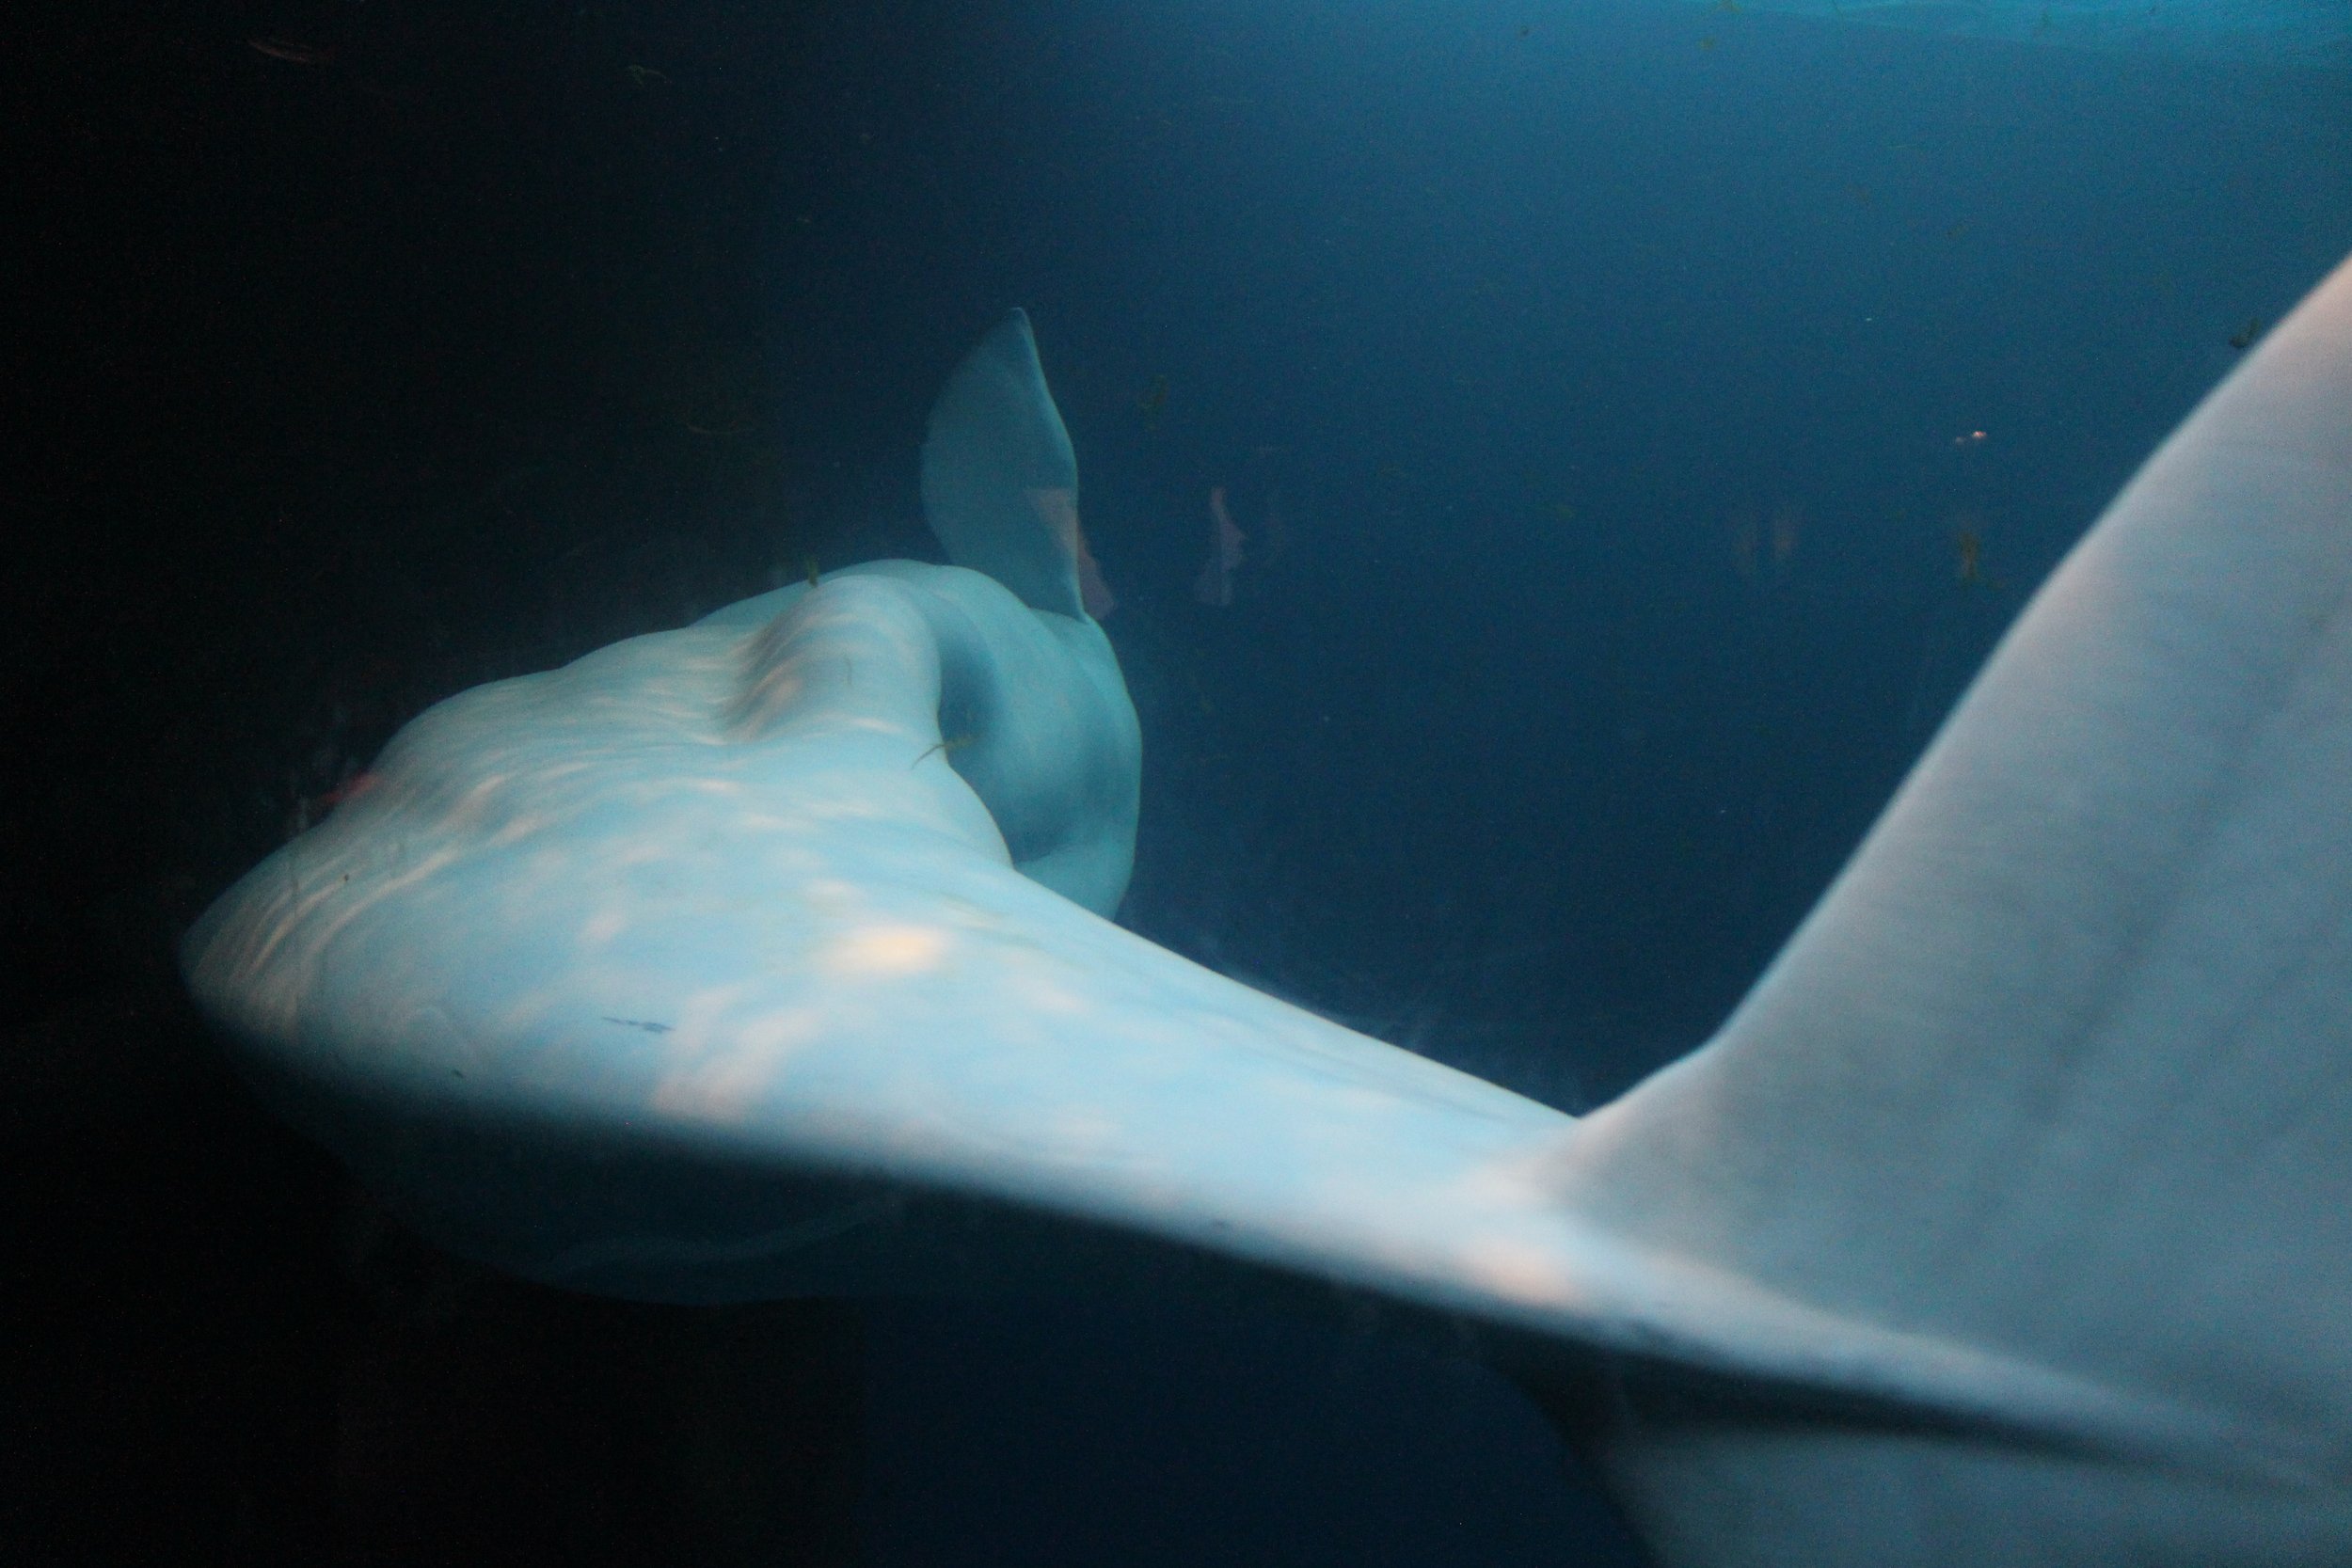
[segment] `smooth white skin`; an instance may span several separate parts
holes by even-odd
[[[1581,1126],[1560,1196],[1608,1226],[1851,1316],[1963,1343],[2235,1421],[2286,1462],[2276,1490],[2088,1466],[1820,1432],[1756,1442],[1723,1432],[1627,1441],[1631,1471],[1708,1562],[1769,1561],[1730,1543],[1746,1521],[1799,1511],[1850,1547],[1808,1546],[1808,1562],[1889,1561],[1884,1542],[1917,1539],[1899,1561],[2275,1563],[2352,1560],[2352,262],[2328,278],[2164,445],[2037,596],[1829,894],[1712,1044]]]
[[[922,1205],[961,1198],[1026,1218],[1024,1245],[1113,1233],[1173,1243],[1502,1326],[1624,1377],[1582,1421],[1661,1558],[1673,1565],[2266,1564],[2352,1560],[2352,265],[2328,281],[2162,449],[2032,604],[1859,853],[1717,1041],[1581,1122],[1232,984],[1110,925],[1133,844],[1136,736],[1113,658],[1041,541],[1065,513],[1050,406],[1024,321],[993,334],[943,397],[925,463],[958,558],[1009,574],[892,563],[834,577],[438,705],[395,739],[373,789],[256,869],[205,916],[184,952],[191,988],[258,1080],[417,1224],[499,1267],[596,1290],[691,1301],[964,1280],[992,1231],[949,1247]]]

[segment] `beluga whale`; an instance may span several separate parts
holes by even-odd
[[[1086,1289],[1140,1257],[1382,1299],[1406,1320],[1477,1326],[1476,1338],[1591,1457],[1660,1561],[1675,1568],[2315,1565],[2352,1562],[2352,262],[2266,337],[2155,452],[2031,601],[1837,879],[1715,1037],[1614,1101],[1575,1117],[1336,1024],[1187,961],[1113,923],[1134,856],[1140,736],[1114,653],[1081,592],[1076,463],[1022,313],[990,330],[939,394],[921,455],[923,505],[950,562],[857,565],[438,704],[399,732],[360,790],[230,888],[184,939],[185,982],[249,1081],[412,1226],[456,1253],[527,1278],[622,1297],[696,1304],[893,1290]]]

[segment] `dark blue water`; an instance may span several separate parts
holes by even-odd
[[[37,222],[56,275],[26,556],[8,628],[21,777],[8,825],[10,1024],[60,1018],[155,982],[171,929],[415,712],[450,690],[668,625],[819,564],[930,550],[915,515],[913,457],[938,381],[1001,310],[1025,306],[1080,457],[1083,510],[1147,740],[1143,831],[1127,924],[1232,974],[1565,1108],[1589,1107],[1707,1037],[1820,892],[2023,601],[2138,463],[2256,335],[2352,245],[2352,94],[2337,77],[1997,46],[1674,4],[1241,4],[358,6],[337,2],[217,16],[139,6],[56,24]],[[1370,1332],[1176,1303],[893,1306],[866,1315],[857,1522],[876,1567],[1627,1563],[1632,1551],[1531,1404],[1477,1363]],[[354,1297],[331,1175],[283,1150],[199,1190],[151,1133],[197,1113],[136,1097],[144,1068],[82,1091],[41,1157],[113,1172],[69,1232],[114,1302],[156,1301],[161,1318],[59,1316],[141,1431],[186,1385],[117,1370],[241,1347],[198,1404],[234,1431],[263,1383],[296,1435],[241,1459],[200,1435],[139,1464],[186,1541],[328,1540],[336,1497],[391,1495],[316,1459],[352,1421],[356,1368],[430,1367],[467,1308]],[[599,1498],[678,1492],[677,1442],[656,1435],[475,1500],[516,1526],[499,1561]],[[1216,491],[1248,541],[1227,604],[1200,598]],[[251,1255],[110,1240],[166,1198],[192,1234],[245,1236]],[[588,1352],[509,1394],[503,1433],[561,1425],[541,1388],[590,1377]],[[80,1373],[59,1372],[53,1402],[119,1453]],[[298,1505],[241,1477],[302,1474]],[[236,1149],[269,1136],[222,1110]],[[646,1333],[593,1319],[588,1342]]]

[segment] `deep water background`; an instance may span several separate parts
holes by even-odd
[[[73,1561],[863,1561],[878,1565],[1624,1563],[1635,1559],[1530,1405],[1477,1366],[1380,1337],[1176,1302],[789,1307],[700,1315],[580,1301],[483,1278],[404,1238],[246,1101],[195,1036],[168,968],[177,930],[434,699],[682,620],[818,564],[932,553],[913,496],[922,417],[944,373],[1003,309],[1026,306],[1081,460],[1084,511],[1148,742],[1144,832],[1125,921],[1157,940],[1370,1032],[1579,1109],[1705,1038],[1819,894],[2007,622],[2121,483],[2257,334],[2352,245],[2352,98],[2344,79],[2006,48],[1670,4],[114,4],[39,8],[20,38],[17,362],[0,804],[0,1096],[24,1231],[5,1267],[35,1329],[6,1346],[8,1535]],[[1229,607],[1196,599],[1216,487],[1250,542]]]

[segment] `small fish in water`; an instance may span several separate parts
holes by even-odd
[[[1698,41],[1698,47],[1703,51],[1712,51],[1717,45],[1717,40],[1711,36],[1701,38]]]
[[[1154,377],[1146,390],[1137,400],[1137,408],[1147,421],[1155,420],[1164,410],[1168,398],[1168,382],[1165,374]]]
[[[1987,433],[1981,430],[1973,430],[1953,437],[1952,444],[1955,448],[1964,449],[1981,445],[1987,438]]]
[[[1216,608],[1230,608],[1233,602],[1233,577],[1245,559],[1246,537],[1233,522],[1227,506],[1225,487],[1213,487],[1209,502],[1211,514],[1211,552],[1196,579],[1194,594],[1199,602]]]
[[[817,559],[814,555],[803,555],[803,563],[806,585],[813,589],[819,585],[820,575]]]
[[[1981,572],[1981,536],[1975,529],[1963,528],[1954,534],[1958,580],[1964,585],[1981,585],[1985,580]]]
[[[1069,554],[1075,568],[1084,610],[1088,616],[1099,620],[1107,616],[1118,604],[1092,555],[1076,510],[1075,490],[1068,486],[1030,489],[1025,493],[1037,516]]]
[[[2244,326],[2229,338],[2230,346],[2235,350],[2244,351],[2259,339],[2266,328],[2267,323],[2258,316],[2248,320]]]

